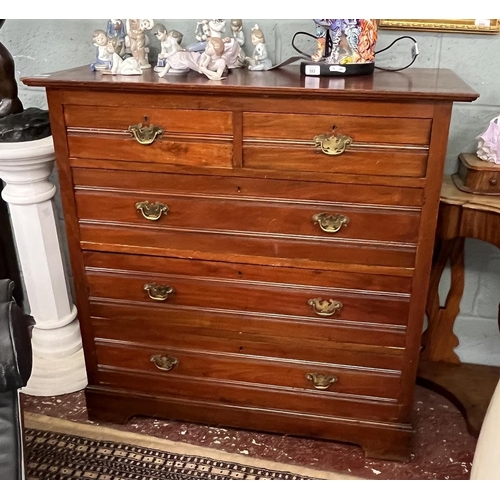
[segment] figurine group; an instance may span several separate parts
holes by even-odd
[[[152,68],[148,58],[150,41],[145,31],[151,31],[160,44],[160,50],[154,70],[161,77],[171,74],[185,73],[191,70],[199,72],[212,80],[221,80],[225,78],[229,70],[247,66],[249,70],[256,71],[268,70],[273,66],[267,52],[264,35],[257,24],[251,29],[251,39],[254,49],[251,57],[247,57],[244,51],[245,38],[241,19],[232,19],[230,26],[232,36],[224,36],[226,21],[222,19],[203,20],[197,23],[195,31],[196,42],[189,44],[186,48],[182,47],[183,34],[176,30],[169,30],[161,23],[154,24],[153,19],[127,19],[125,23],[119,19],[109,19],[106,30],[98,29],[93,32],[93,43],[96,48],[96,59],[91,65],[92,71],[100,71],[107,74],[140,75],[145,69]]]

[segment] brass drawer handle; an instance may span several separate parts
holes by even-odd
[[[157,220],[161,217],[163,213],[168,214],[169,208],[168,206],[162,203],[158,202],[151,203],[147,201],[136,202],[136,209],[141,212],[144,218],[151,220]]]
[[[341,134],[336,135],[320,134],[322,135],[317,135],[313,138],[316,147],[320,147],[321,151],[325,154],[330,155],[339,155],[345,152],[346,149],[352,144],[353,140],[350,136],[348,136]]]
[[[153,283],[143,285],[143,289],[148,292],[149,298],[159,301],[164,301],[168,299],[170,295],[174,294],[175,292],[174,288],[167,286],[161,285],[157,285]]]
[[[350,220],[347,216],[340,214],[328,215],[324,213],[312,215],[313,224],[319,224],[322,231],[329,233],[335,233],[339,231],[343,226],[347,226]]]
[[[340,312],[343,306],[342,302],[331,299],[327,300],[323,300],[322,298],[314,298],[308,300],[308,305],[310,305],[315,313],[320,316],[331,316],[338,312]]]
[[[169,356],[164,356],[157,354],[158,355],[153,355],[150,359],[153,364],[160,370],[165,371],[169,371],[179,364],[179,362],[177,358]]]
[[[136,125],[132,125],[128,127],[128,131],[132,134],[139,143],[143,145],[149,145],[153,143],[157,137],[159,137],[164,131],[162,127],[154,125],[153,124],[149,125],[138,124]]]
[[[312,382],[315,389],[322,390],[327,390],[330,386],[338,381],[337,377],[333,375],[329,375],[316,373],[306,373],[306,379]]]

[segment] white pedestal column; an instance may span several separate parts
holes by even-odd
[[[60,395],[81,390],[87,385],[87,381],[77,311],[71,300],[67,285],[52,203],[56,188],[48,179],[54,166],[54,150],[52,136],[41,140],[17,143],[0,143],[0,177],[6,184],[1,197],[8,203],[22,272],[32,315],[37,323],[33,331],[33,370],[28,384],[22,391],[28,394],[42,396]]]

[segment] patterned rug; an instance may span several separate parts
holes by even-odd
[[[354,477],[265,461],[200,447],[103,427],[82,424],[31,413],[25,413],[27,479],[36,480],[228,480],[303,480],[326,479],[359,479]]]

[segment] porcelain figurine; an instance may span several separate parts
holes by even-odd
[[[118,43],[117,38],[113,37],[108,39],[107,50],[111,56],[112,64],[109,71],[103,71],[103,74],[123,75],[128,76],[137,75],[141,75],[143,72],[138,61],[133,57],[129,57],[124,59],[117,53]]]
[[[268,54],[265,42],[265,38],[262,32],[257,24],[252,28],[251,35],[251,41],[255,48],[252,57],[247,57],[246,59],[248,63],[248,69],[254,71],[258,71],[269,70],[272,66],[272,62],[268,55]]]
[[[210,35],[209,20],[205,19],[197,23],[195,31],[195,37],[197,41],[187,46],[186,50],[194,52],[203,52],[206,46],[206,41]]]
[[[208,25],[210,30],[210,36],[219,38],[224,39],[224,35],[226,22],[224,19],[211,19],[208,21]]]
[[[95,61],[90,65],[91,71],[99,71],[110,70],[112,63],[112,58],[110,54],[107,49],[109,38],[105,31],[101,29],[93,31],[93,43],[96,47],[96,57]]]
[[[176,30],[167,31],[167,29],[163,24],[159,23],[153,27],[154,36],[160,41],[161,49],[157,59],[157,63],[154,69],[155,72],[160,72],[165,66],[166,59],[175,52],[184,50],[181,46],[183,34]]]
[[[174,74],[185,73],[191,70],[196,71],[203,74],[212,80],[221,80],[225,78],[226,68],[226,62],[223,56],[224,52],[224,43],[220,37],[209,37],[204,53],[185,51],[179,51],[172,54],[166,58],[164,68],[158,73],[159,77],[163,77],[168,74]]]
[[[148,40],[144,32],[144,31],[152,29],[154,23],[152,19],[127,19],[127,33],[131,54],[139,61],[141,69],[149,69],[151,66],[148,60],[148,56],[149,50],[147,46],[148,44]]]
[[[200,59],[198,70],[211,80],[221,80],[225,78],[226,68],[226,61],[223,56],[225,49],[224,41],[219,37],[212,36],[208,39],[206,48]],[[235,41],[235,45],[239,46]]]
[[[483,133],[477,137],[478,143],[477,155],[480,159],[500,165],[500,115],[490,121],[488,128]]]
[[[119,56],[123,56],[125,52],[125,42],[126,32],[125,25],[121,19],[109,19],[107,23],[106,33],[109,38],[116,38],[116,52]]]
[[[240,46],[243,47],[245,43],[245,36],[243,30],[243,26],[242,19],[231,19],[231,23],[230,28],[231,26],[232,37],[236,39]]]
[[[168,56],[164,61],[164,66],[158,73],[159,77],[163,77],[168,74],[181,74],[189,72],[189,70],[199,71],[199,61],[203,53],[185,50],[187,51],[177,51]]]

